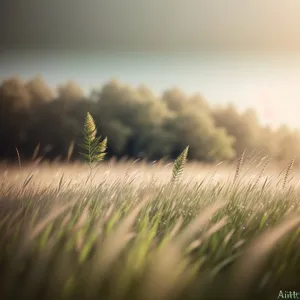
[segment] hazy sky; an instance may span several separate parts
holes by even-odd
[[[197,50],[210,49],[216,51],[250,49],[261,51],[289,50],[293,51],[300,50],[300,0],[294,0],[148,0],[59,0],[43,1],[39,0],[2,0],[0,12],[0,33],[2,46],[6,48],[15,47],[56,48],[60,47],[69,48],[99,48],[107,50],[141,50],[152,51]]]
[[[240,107],[253,106],[258,109],[263,120],[275,124],[286,122],[300,127],[300,122],[296,112],[300,110],[300,9],[300,0],[294,0],[169,0],[118,0],[97,1],[88,0],[52,1],[30,0],[2,0],[0,6],[0,80],[9,75],[19,74],[26,78],[41,73],[52,86],[64,80],[73,79],[79,82],[86,89],[103,83],[112,77],[119,77],[122,81],[135,84],[143,82],[158,91],[176,84],[188,92],[201,92],[210,103],[236,102]]]

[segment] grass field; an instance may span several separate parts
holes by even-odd
[[[52,164],[1,166],[0,213],[0,299],[138,299],[142,300],[165,299],[277,299],[279,291],[300,291],[300,238],[299,189],[297,185],[297,174],[287,167],[281,172],[266,166],[264,162],[253,162],[246,165],[210,167],[193,163],[187,164],[179,181],[170,185],[173,165],[160,162],[150,164],[129,161],[117,162],[111,161],[100,166],[94,178],[87,181],[89,168],[82,164]]]

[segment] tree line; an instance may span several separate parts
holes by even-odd
[[[51,159],[80,159],[79,151],[83,138],[82,130],[86,114],[90,112],[93,116],[100,134],[108,138],[108,157],[120,158],[126,156],[132,158],[140,158],[154,160],[163,158],[174,159],[189,145],[189,159],[207,162],[215,162],[225,160],[233,160],[247,150],[256,152],[280,162],[290,160],[298,156],[300,144],[300,131],[283,126],[275,130],[261,124],[255,111],[251,109],[240,112],[231,104],[221,107],[212,107],[202,96],[197,94],[190,96],[178,88],[171,88],[158,95],[143,85],[136,87],[123,84],[117,80],[111,80],[98,89],[93,90],[87,97],[76,83],[71,81],[60,85],[55,89],[51,89],[42,77],[38,76],[26,82],[18,77],[9,78],[2,81],[0,87],[0,159],[17,159],[16,150],[23,160],[32,159],[33,155]]]

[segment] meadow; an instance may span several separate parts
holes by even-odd
[[[279,291],[300,291],[300,227],[298,174],[293,167],[293,161],[280,171],[271,165],[268,159],[243,155],[235,165],[218,164],[211,166],[186,161],[188,147],[173,164],[162,161],[148,163],[143,161],[113,160],[101,162],[96,169],[91,169],[92,162],[88,165],[83,163],[41,162],[11,165],[1,164],[0,215],[0,299],[105,299],[112,300],[135,299],[139,300],[228,299],[278,299]]]
[[[276,299],[280,290],[298,290],[300,258],[299,251],[299,189],[291,174],[287,174],[288,166],[284,172],[269,170],[265,162],[254,162],[243,165],[222,167],[222,164],[212,167],[191,163],[186,165],[178,182],[170,184],[173,166],[162,161],[151,163],[127,161],[120,162],[110,161],[101,165],[97,171],[95,177],[88,180],[89,168],[83,164],[41,163],[37,165],[1,166],[0,273],[1,299],[213,299]]]

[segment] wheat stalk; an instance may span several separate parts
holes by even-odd
[[[95,162],[99,162],[103,160],[106,154],[107,144],[107,136],[103,141],[99,141],[101,140],[101,136],[97,136],[97,128],[95,124],[95,122],[91,114],[88,112],[85,120],[84,127],[83,136],[84,134],[84,142],[80,146],[84,151],[80,153],[88,162],[90,169],[90,173],[87,179],[87,181],[88,181],[92,174],[93,170],[93,163]]]
[[[294,164],[295,158],[293,158],[289,165],[285,174],[285,175],[282,188],[284,189],[286,186],[286,182],[287,184],[288,177]]]
[[[178,180],[181,176],[183,172],[184,167],[187,161],[187,158],[189,147],[188,145],[184,150],[176,159],[173,166],[171,183],[174,183],[178,181]]]
[[[241,169],[242,164],[244,160],[245,152],[247,151],[244,151],[241,156],[240,156],[238,160],[235,174],[233,182],[234,185],[236,183],[239,177]]]

